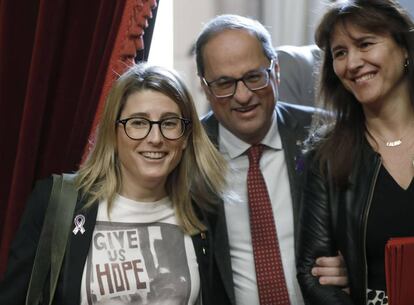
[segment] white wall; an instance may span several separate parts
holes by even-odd
[[[399,1],[402,6],[409,11],[409,12],[412,17],[414,17],[414,1],[412,0],[401,0]]]
[[[195,101],[199,115],[206,113],[208,105],[199,85],[199,80],[196,74],[196,66],[194,56],[191,54],[192,48],[198,34],[202,28],[204,22],[208,21],[215,14],[212,0],[174,0],[174,68],[179,72],[186,82],[189,87]],[[165,2],[170,0],[161,0]]]

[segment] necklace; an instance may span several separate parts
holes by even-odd
[[[414,121],[405,129],[405,130],[403,134],[399,139],[391,141],[388,141],[376,133],[369,129],[367,125],[366,124],[366,129],[367,133],[373,140],[378,139],[385,144],[384,146],[388,148],[388,147],[392,147],[391,148],[400,146],[403,142],[403,139],[408,133],[411,129],[411,126]],[[414,143],[413,141],[408,141],[409,146],[407,149],[411,151],[412,148]],[[414,155],[411,159],[411,164],[414,169]]]
[[[391,147],[398,146],[402,144],[402,138],[400,139],[398,139],[394,141],[386,141],[385,144],[387,147]]]
[[[409,127],[411,127],[411,123],[410,126],[406,128],[406,129],[403,134],[399,139],[388,141],[378,134],[372,130],[368,130],[370,129],[367,126],[367,130],[369,134],[376,137],[382,141],[385,145],[387,147],[395,147],[399,146],[403,143],[402,141],[410,129]],[[413,165],[414,167],[414,164]]]

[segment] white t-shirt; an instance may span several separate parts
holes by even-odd
[[[118,195],[115,200],[108,219],[107,202],[102,200],[99,205],[97,219],[88,256],[85,265],[82,279],[81,294],[81,305],[104,304],[116,305],[121,304],[200,304],[200,282],[196,257],[191,237],[184,234],[178,225],[171,202],[167,197],[155,202],[137,202]]]

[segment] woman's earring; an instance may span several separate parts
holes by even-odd
[[[405,59],[404,68],[406,68],[407,69],[410,63],[408,58]]]

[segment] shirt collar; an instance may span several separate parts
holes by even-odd
[[[219,143],[220,151],[228,154],[231,160],[243,154],[251,145],[243,141],[236,136],[223,126],[219,123]],[[273,111],[272,119],[272,123],[269,130],[261,142],[261,143],[270,148],[277,150],[282,150],[282,144],[280,136],[277,125],[277,120],[276,111]]]

